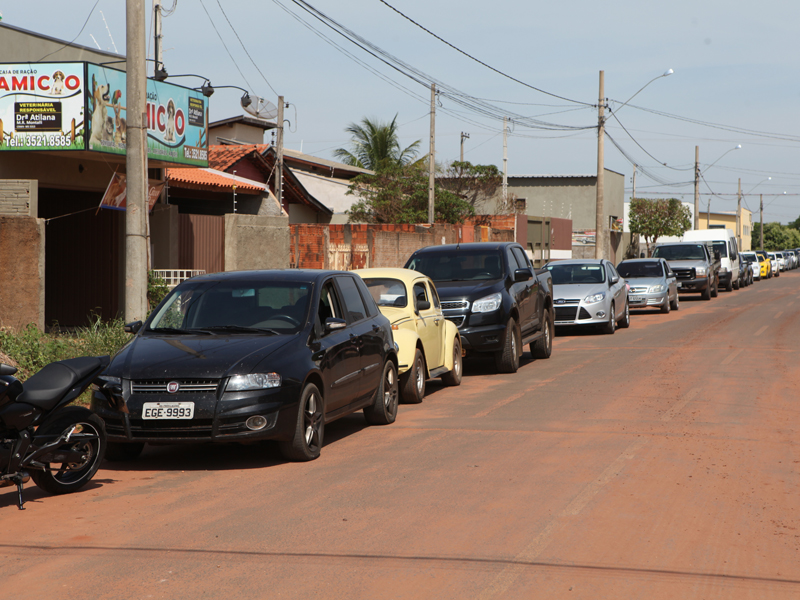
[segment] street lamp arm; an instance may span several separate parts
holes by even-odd
[[[742,148],[741,144],[739,144],[733,148],[730,149],[724,153],[716,160],[707,167],[700,172],[703,173],[710,169],[712,167],[731,151],[737,150]]]
[[[611,114],[614,115],[618,112],[633,99],[647,87],[652,83],[658,79],[668,76],[674,73],[673,69],[668,69],[666,72],[652,79],[643,86],[634,94]]]

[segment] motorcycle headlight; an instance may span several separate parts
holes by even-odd
[[[236,375],[229,378],[225,391],[245,391],[263,389],[276,388],[281,386],[281,376],[276,373],[255,373],[246,375]]]
[[[584,304],[591,304],[596,303],[602,301],[605,297],[605,292],[601,292],[599,293],[587,296],[584,300]]]
[[[650,286],[648,292],[651,293],[658,293],[662,292],[667,288],[662,284],[658,284],[656,285]]]
[[[473,302],[472,309],[472,313],[483,313],[495,311],[502,305],[502,297],[500,293],[495,293]]]

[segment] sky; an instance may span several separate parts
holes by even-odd
[[[217,86],[239,86],[276,104],[279,94],[287,101],[285,146],[331,160],[335,149],[350,146],[346,127],[367,117],[387,122],[396,116],[403,147],[419,139],[422,153],[429,150],[431,80],[437,82],[435,159],[443,164],[459,158],[461,134],[465,132],[464,160],[503,167],[503,116],[509,116],[508,175],[596,174],[599,71],[604,70],[606,110],[605,167],[626,175],[626,200],[632,193],[633,164],[637,164],[636,197],[693,199],[695,146],[699,146],[701,211],[736,210],[739,178],[745,206],[758,214],[759,195],[763,193],[764,221],[790,222],[800,217],[800,122],[800,58],[797,29],[800,24],[800,1],[766,0],[756,4],[742,0],[673,0],[669,3],[626,0],[601,3],[578,0],[565,2],[430,0],[163,0],[168,15],[163,19],[164,63],[169,74],[198,74]],[[3,22],[79,44],[125,53],[125,3],[119,0],[38,0],[33,11],[27,3],[0,1]],[[210,100],[212,121],[242,114],[239,89],[218,89]],[[315,9],[390,56],[383,62],[332,29]],[[151,0],[145,0],[149,57],[153,56]],[[167,80],[182,85],[201,86],[203,79],[188,77]]]

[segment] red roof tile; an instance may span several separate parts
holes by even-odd
[[[248,145],[209,145],[209,167],[221,171],[226,170],[245,156],[254,151],[260,154],[268,148],[270,144],[252,144]]]
[[[235,184],[237,192],[256,194],[263,193],[268,189],[265,184],[229,174],[215,169],[191,168],[168,168],[167,173],[167,178],[172,186],[193,189],[198,189],[212,191],[232,191]]]

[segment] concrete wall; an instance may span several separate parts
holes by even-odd
[[[0,215],[21,216],[31,216],[36,217],[38,214],[38,184],[37,180],[8,179],[4,180],[0,179]]]
[[[225,225],[224,262],[226,271],[243,270],[289,268],[290,242],[288,217],[277,217],[236,214],[225,214]]]
[[[27,216],[0,216],[0,279],[3,283],[0,287],[0,327],[6,327],[16,330],[23,328],[30,323],[34,323],[40,330],[44,330],[45,310],[44,281],[45,251],[45,225],[43,220]]]

